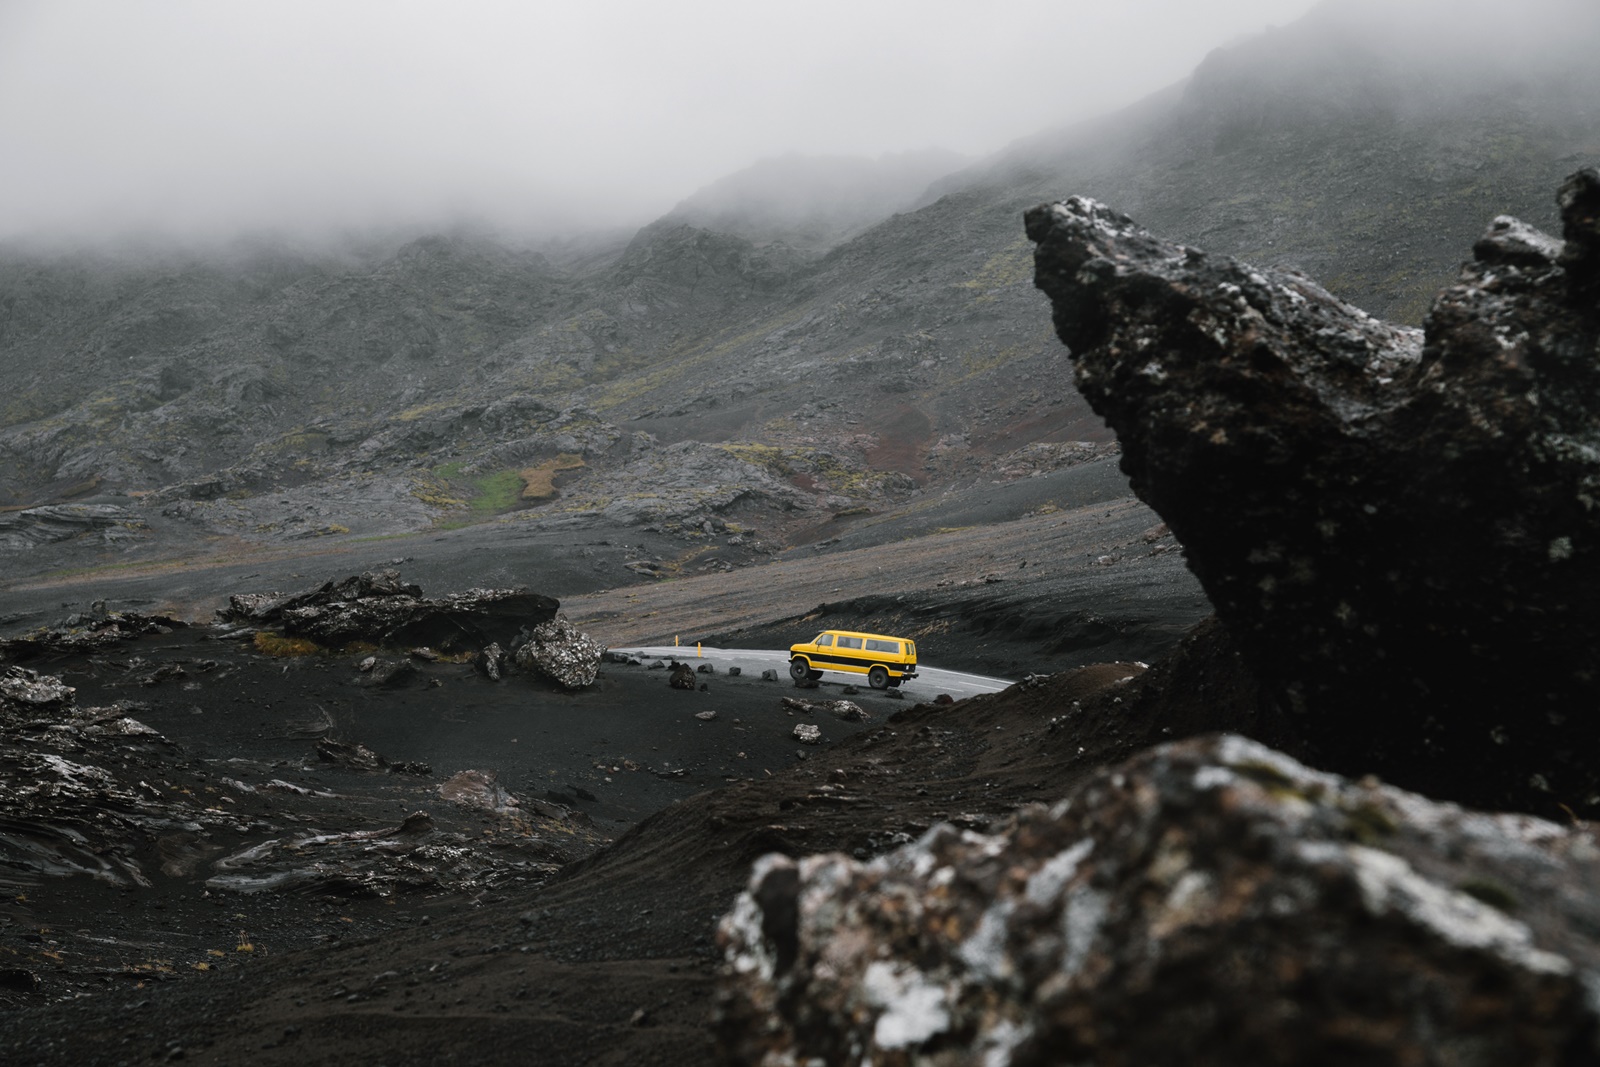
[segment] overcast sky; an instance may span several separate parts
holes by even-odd
[[[1216,45],[1299,18],[1314,0],[451,0],[425,3],[400,0],[0,0],[0,238],[67,230],[79,237],[144,229],[193,236],[264,227],[317,228],[475,218],[533,229],[648,221],[707,183],[765,157],[786,153],[874,155],[936,146],[979,155],[1047,126],[1121,106],[1183,77]]]

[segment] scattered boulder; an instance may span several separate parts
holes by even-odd
[[[415,663],[408,660],[393,660],[379,659],[368,673],[368,678],[366,683],[380,688],[392,689],[403,688],[417,683],[422,677],[421,671]]]
[[[693,691],[696,685],[694,670],[686,663],[674,663],[667,682],[672,688]]]
[[[704,663],[697,666],[696,669],[697,673],[706,674],[714,674],[715,670],[713,665],[709,663]]]
[[[493,642],[482,650],[477,660],[477,666],[480,672],[491,680],[498,681],[502,679],[507,659],[507,653],[497,642]]]
[[[534,627],[526,639],[514,652],[514,660],[520,668],[540,673],[556,681],[567,689],[581,689],[593,683],[597,677],[604,650],[601,646],[558,612],[553,619]]]
[[[722,1060],[732,1063],[1238,1064],[1363,1063],[1561,1064],[1593,1059],[1600,1007],[1591,992],[1600,976],[1600,850],[1591,832],[1523,816],[1476,814],[1366,779],[1354,782],[1318,772],[1238,736],[1214,736],[1160,747],[1099,774],[1053,808],[1033,804],[990,834],[937,825],[914,843],[867,863],[840,854],[764,857],[718,931],[725,958],[716,1026]]]
[[[32,709],[64,708],[72,705],[75,699],[76,689],[63,683],[59,677],[40,674],[32,670],[15,666],[6,668],[0,674],[0,706],[10,704]]]
[[[799,723],[793,729],[792,736],[802,744],[814,745],[822,743],[822,738],[820,728],[814,724],[808,723]]]
[[[464,770],[441,782],[437,788],[439,796],[446,801],[466,807],[499,814],[509,813],[521,808],[521,801],[498,783],[495,771]]]
[[[715,721],[718,717],[718,713],[714,710],[708,710],[695,713],[695,718],[702,721],[708,722]]]
[[[187,675],[186,671],[180,664],[169,663],[163,664],[152,671],[139,675],[136,679],[141,686],[148,687],[156,687],[169,678],[181,678]]]
[[[393,762],[359,743],[351,743],[330,739],[318,740],[316,747],[319,759],[359,770],[382,771],[430,776],[433,770],[428,764],[416,761]]]
[[[1301,275],[1257,268],[1161,240],[1097,202],[1079,196],[1027,212],[1027,233],[1037,244],[1035,281],[1053,300],[1056,332],[1072,351],[1077,388],[1117,433],[1133,489],[1164,519],[1247,661],[1267,687],[1272,712],[1305,737],[1308,757],[1347,773],[1376,772],[1411,788],[1487,807],[1600,814],[1600,716],[1600,497],[1600,362],[1594,357],[1600,330],[1600,173],[1585,169],[1561,186],[1564,243],[1509,218],[1497,219],[1452,287],[1437,298],[1424,331],[1384,324],[1341,302]]]
[[[815,689],[820,687],[820,680],[810,676],[803,678],[794,678],[794,687],[803,689]]]
[[[737,666],[731,666],[726,669],[726,674],[731,677],[741,676],[743,670]]]
[[[778,672],[774,669],[763,669],[761,676],[761,680],[775,683],[778,679]]]
[[[781,702],[784,707],[809,714],[819,712],[830,714],[843,721],[850,722],[866,722],[870,717],[860,706],[849,700],[813,701],[785,697]]]

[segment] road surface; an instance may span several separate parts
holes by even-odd
[[[743,674],[758,676],[762,670],[772,669],[777,671],[781,679],[788,680],[789,656],[787,650],[728,649],[688,645],[684,646],[630,646],[611,649],[615,653],[635,654],[643,658],[677,659],[693,663],[697,659],[710,662],[721,671],[730,666],[738,666]],[[982,693],[999,692],[1014,683],[1009,680],[934,668],[918,663],[916,678],[902,683],[901,688],[908,699],[915,701],[931,700],[942,693],[959,700]],[[824,671],[822,683],[846,683],[868,688],[865,676],[852,673]]]

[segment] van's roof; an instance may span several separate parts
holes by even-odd
[[[898,636],[856,631],[837,629],[828,629],[820,632],[836,635],[895,641],[912,641],[912,639]]]

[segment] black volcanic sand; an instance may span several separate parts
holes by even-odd
[[[42,657],[27,664],[75,686],[80,708],[136,701],[129,714],[178,747],[124,752],[120,764],[155,797],[183,793],[257,823],[249,832],[200,835],[229,854],[290,832],[349,832],[394,827],[413,811],[427,811],[447,829],[474,841],[509,832],[508,821],[494,813],[460,808],[440,798],[438,784],[461,770],[492,771],[499,785],[546,813],[571,809],[570,826],[548,857],[558,863],[586,854],[646,816],[703,790],[780,771],[825,750],[793,740],[796,722],[815,721],[832,742],[869,725],[793,712],[780,699],[796,692],[791,683],[717,673],[697,675],[707,690],[672,690],[665,670],[608,663],[595,684],[574,694],[521,674],[493,683],[465,664],[423,663],[405,688],[382,688],[356,668],[361,656],[268,657],[246,642],[214,639],[198,628],[132,641],[95,655]],[[235,939],[252,943],[252,960],[334,937],[356,936],[481,903],[496,892],[420,892],[375,900],[319,889],[239,894],[204,887],[213,867],[201,861],[184,877],[163,876],[155,845],[141,840],[130,847],[156,884],[140,890],[79,878],[40,878],[0,865],[0,885],[11,899],[0,915],[0,967],[25,967],[45,980],[38,996],[51,999],[102,989],[107,975],[136,980],[161,960],[180,969],[202,963],[220,967],[214,948],[236,965]],[[324,738],[367,747],[393,764],[426,763],[429,773],[382,773],[319,759],[316,743]],[[866,689],[854,699],[878,720],[903,703]],[[176,665],[185,671],[152,687],[141,684],[155,668]],[[807,695],[836,698],[840,686],[825,685]],[[267,789],[278,781],[313,795]],[[244,794],[230,783],[242,782],[259,790]],[[93,764],[97,752],[70,758]]]
[[[865,858],[910,839],[941,819],[980,829],[1029,801],[1056,800],[1090,772],[1152,743],[1225,726],[1249,728],[1252,693],[1217,628],[1208,625],[1153,670],[1103,664],[949,706],[867,704],[878,719],[847,731],[821,723],[839,741],[801,761],[780,728],[793,722],[775,705],[788,686],[716,683],[709,694],[667,691],[661,672],[611,667],[595,700],[537,697],[517,681],[493,685],[446,671],[432,698],[385,711],[351,692],[343,663],[248,671],[259,706],[223,730],[172,701],[160,724],[189,745],[266,745],[271,753],[293,752],[281,726],[302,716],[307,697],[342,698],[351,722],[399,745],[424,730],[465,766],[493,761],[513,785],[548,773],[539,754],[566,747],[565,779],[623,751],[646,753],[656,764],[680,757],[674,742],[692,737],[699,778],[723,785],[667,805],[608,846],[570,864],[549,883],[467,898],[329,902],[293,893],[286,899],[230,897],[221,909],[186,886],[126,894],[74,880],[34,888],[26,905],[10,905],[3,943],[15,958],[46,972],[46,994],[8,994],[0,1044],[7,1063],[130,1063],[178,1056],[194,1062],[292,1064],[485,1062],[699,1064],[708,1059],[716,958],[713,927],[761,853],[842,850]],[[212,923],[218,944],[271,907],[281,914],[262,927],[248,960],[231,951],[216,969],[168,981],[74,964],[107,929],[169,930],[174,941]],[[659,788],[640,773],[609,795],[591,778],[601,806],[621,815],[634,793]],[[728,718],[691,731],[684,718],[706,701],[723,701]],[[567,719],[532,746],[528,714]],[[504,733],[517,714],[517,754]]]

